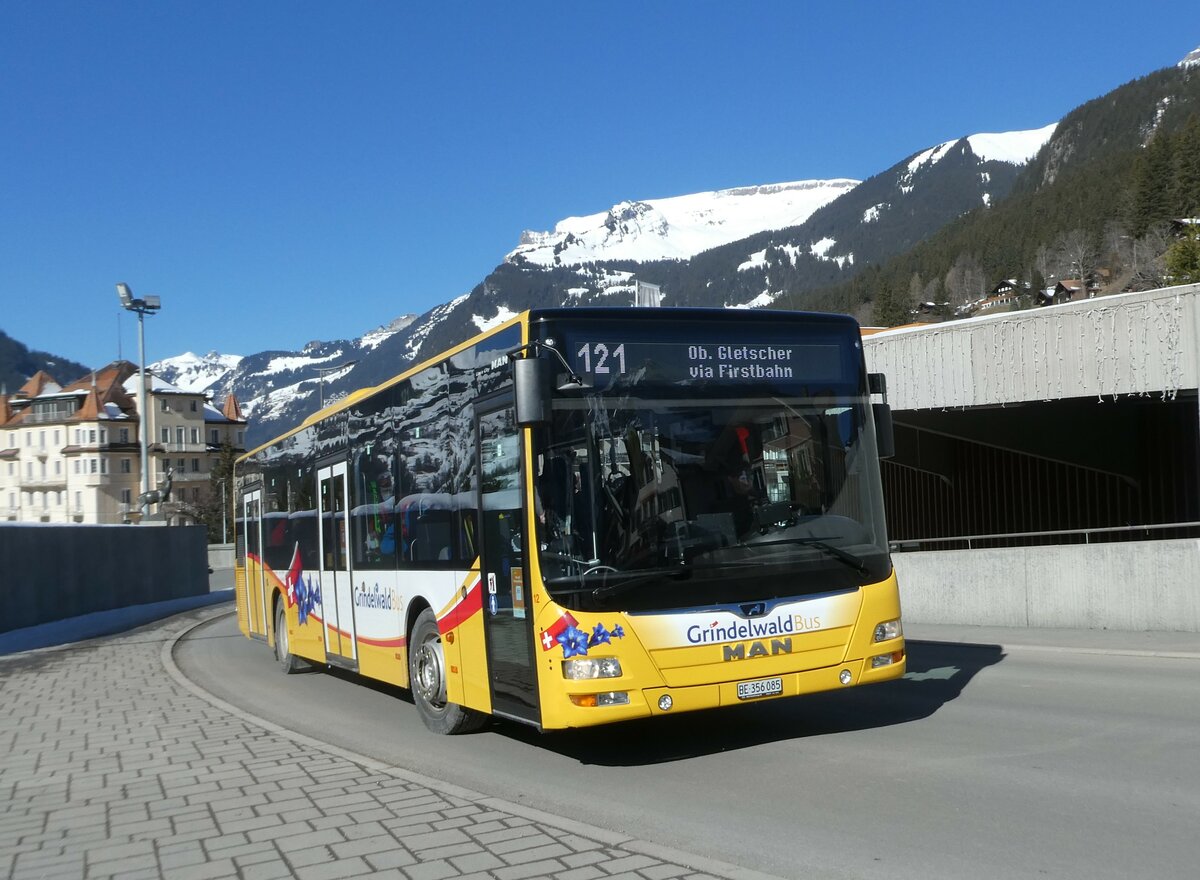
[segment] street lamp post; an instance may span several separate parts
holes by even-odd
[[[147,314],[154,315],[161,307],[160,296],[147,296],[140,299],[134,298],[128,284],[117,282],[116,287],[122,307],[138,314],[139,346],[139,378],[138,401],[140,427],[141,489],[138,499],[139,508],[144,519],[151,499],[148,448],[149,416],[147,406],[144,337],[144,319]]]
[[[323,392],[324,378],[326,374],[333,373],[355,365],[358,360],[350,360],[334,366],[324,367],[316,367],[315,370],[318,374],[319,380],[319,409],[324,409],[324,397]]]

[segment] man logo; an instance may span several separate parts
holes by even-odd
[[[729,661],[791,653],[792,649],[792,638],[771,639],[769,650],[765,641],[757,641],[749,643],[749,647],[744,643],[723,646],[723,661]]]
[[[760,616],[766,613],[766,607],[765,603],[753,603],[739,606],[744,617],[755,617]]]

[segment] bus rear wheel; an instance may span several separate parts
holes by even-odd
[[[276,605],[275,630],[275,650],[276,658],[285,674],[293,674],[305,668],[305,662],[291,653],[287,627],[285,602],[279,601]]]
[[[419,615],[413,627],[408,643],[409,678],[414,703],[423,722],[431,731],[440,734],[457,734],[470,732],[483,726],[488,716],[448,701],[446,693],[447,687],[446,667],[441,635],[433,611],[426,608]]]

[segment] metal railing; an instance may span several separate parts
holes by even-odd
[[[910,552],[928,549],[960,549],[964,548],[930,547],[926,545],[966,544],[965,549],[979,549],[976,545],[986,542],[1019,540],[1023,543],[1007,546],[1037,546],[1029,539],[1072,538],[1082,537],[1083,541],[1064,541],[1043,543],[1092,543],[1093,536],[1115,535],[1135,533],[1145,533],[1147,538],[1151,538],[1151,532],[1170,530],[1200,530],[1200,521],[1171,523],[1117,526],[1062,530],[1021,532],[911,539],[897,539],[889,542],[891,552]]]

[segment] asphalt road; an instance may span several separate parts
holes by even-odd
[[[906,680],[867,688],[591,730],[544,734],[507,722],[466,737],[438,737],[425,732],[406,693],[330,672],[283,676],[266,646],[243,639],[230,615],[199,628],[178,646],[175,660],[190,679],[219,697],[277,724],[370,757],[468,788],[654,842],[784,877],[925,878],[1196,878],[1200,863],[1200,659],[1003,649],[998,646],[912,641]]]

